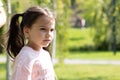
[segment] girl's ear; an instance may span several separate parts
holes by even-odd
[[[29,28],[25,26],[23,29],[23,32],[26,38],[30,37],[29,36]]]

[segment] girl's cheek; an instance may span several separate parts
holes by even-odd
[[[51,36],[53,40],[55,36],[53,32],[51,35]]]
[[[44,35],[46,33],[43,31],[38,32],[41,34],[39,35]]]

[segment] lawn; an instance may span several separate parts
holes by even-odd
[[[77,28],[69,28],[68,32],[69,34],[68,33],[69,37],[68,35],[69,41],[68,45],[71,49],[71,46],[73,48],[77,48],[85,46],[85,45],[94,46],[93,38],[94,36],[94,29],[90,28],[81,29]]]
[[[74,65],[66,64],[67,65],[63,64],[56,64],[55,66],[55,70],[58,80],[120,80],[120,76],[119,78],[120,74],[120,65],[90,65],[92,64],[87,65],[83,64],[85,65],[79,64]],[[5,65],[4,63],[0,63],[0,71],[1,69],[0,74],[0,80],[6,80],[5,78],[6,74],[4,73],[6,73],[5,69]]]
[[[6,67],[5,63],[0,63],[0,80],[6,80]]]
[[[63,64],[57,64],[59,65],[55,65],[55,70],[59,80],[120,80],[120,69],[120,65],[96,65],[86,64],[88,65],[82,64],[75,65]],[[56,54],[56,57],[59,58],[60,58],[61,55],[68,54],[63,58],[75,59],[79,59],[96,60],[120,60],[120,52],[117,52],[117,55],[114,55],[112,51],[71,51],[67,53]],[[90,29],[70,29],[69,32],[70,33],[69,40],[70,40],[69,43],[69,47],[76,48],[78,48],[85,45],[94,45],[93,40],[94,30]]]
[[[63,55],[66,54],[64,58],[73,59],[81,59],[94,60],[120,60],[120,52],[119,50],[115,56],[112,51],[78,51],[76,52],[72,52],[66,53],[56,54],[56,58],[60,58],[62,54]]]
[[[89,65],[91,64],[87,65],[80,65],[82,64],[76,65],[59,65],[61,64],[55,66],[55,70],[59,80],[120,80],[120,68],[119,68],[120,66],[118,65]]]

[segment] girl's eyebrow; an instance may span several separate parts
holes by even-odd
[[[50,28],[48,26],[42,25],[44,26],[39,26],[41,29],[41,27],[44,28]],[[51,28],[55,29],[52,27],[51,27]]]
[[[38,26],[40,27],[44,27],[45,29],[45,26]]]

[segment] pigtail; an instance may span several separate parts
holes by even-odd
[[[21,14],[15,14],[12,18],[10,24],[10,28],[8,34],[8,38],[7,47],[7,51],[9,55],[13,58],[16,57],[19,52],[24,45],[24,38],[22,30],[20,26],[19,17],[23,15]]]

